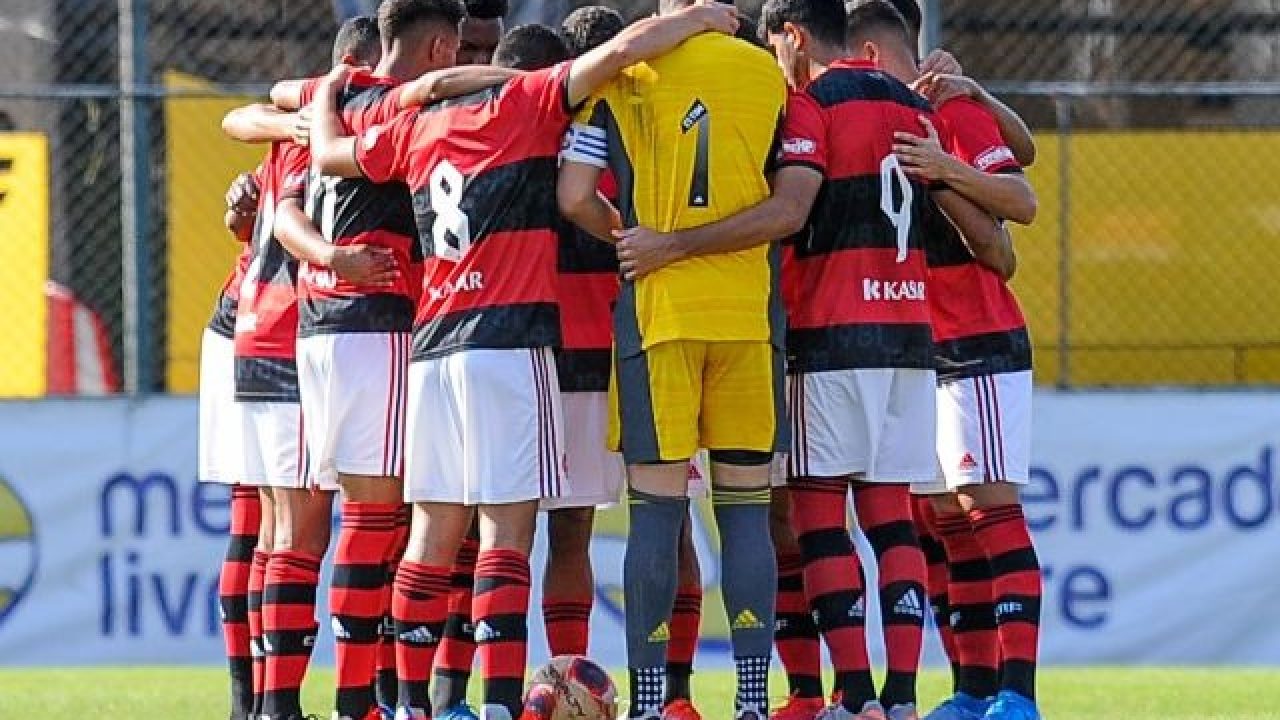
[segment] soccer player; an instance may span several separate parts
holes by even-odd
[[[764,718],[767,714],[767,677],[772,641],[775,575],[768,529],[770,467],[775,450],[785,449],[782,391],[781,317],[769,249],[762,247],[700,258],[623,287],[615,311],[615,386],[610,444],[623,453],[628,465],[631,520],[624,570],[631,717],[655,718],[663,712],[666,650],[678,577],[673,560],[688,511],[688,461],[700,447],[711,451],[714,508],[721,535],[724,587],[738,674],[737,717]],[[710,223],[762,200],[768,193],[766,174],[785,97],[784,81],[766,52],[734,38],[704,35],[653,62],[634,67],[596,96],[574,127],[574,146],[559,179],[560,206],[568,218],[601,239],[611,239],[613,231],[642,222],[671,231]],[[615,209],[597,194],[597,184],[605,168],[619,180],[619,206]],[[686,3],[663,0],[660,13],[671,13]]]
[[[487,65],[491,63],[495,51],[504,34],[504,18],[509,12],[509,0],[465,0],[466,18],[462,24],[460,44],[457,55],[457,62],[461,65]]]
[[[244,421],[244,481],[265,486],[274,518],[272,545],[264,571],[261,615],[263,635],[261,649],[265,655],[262,704],[255,712],[272,720],[301,718],[299,692],[317,632],[314,608],[320,561],[328,545],[331,494],[311,491],[300,438],[302,431],[295,353],[297,327],[296,266],[273,233],[277,205],[284,198],[302,196],[310,157],[302,147],[288,142],[276,142],[269,151],[260,176],[261,197],[253,236],[251,259],[243,278],[235,325],[236,398]],[[347,21],[335,39],[334,59],[352,58],[361,62],[377,62],[380,53],[375,37],[359,31],[359,21]]]
[[[261,671],[261,664],[252,651],[257,623],[249,622],[249,586],[259,545],[269,548],[271,529],[262,525],[259,492],[255,487],[240,483],[240,431],[234,399],[234,324],[240,284],[249,261],[249,247],[259,199],[259,187],[255,173],[243,173],[234,180],[226,195],[225,225],[244,246],[220,292],[213,315],[202,336],[199,403],[198,469],[200,482],[231,484],[230,535],[219,578],[219,603],[231,683],[231,720],[246,720],[254,708],[254,667]],[[259,572],[257,601],[260,605],[261,576]]]
[[[407,183],[419,204],[418,228],[426,262],[409,370],[406,477],[406,498],[415,505],[410,543],[397,573],[393,612],[399,629],[423,647],[417,661],[427,666],[446,615],[451,565],[474,514],[479,514],[481,547],[477,563],[473,614],[486,695],[481,717],[510,720],[521,712],[530,575],[527,562],[539,498],[556,495],[563,478],[562,428],[551,348],[558,344],[559,325],[555,299],[555,203],[551,195],[558,151],[573,108],[626,65],[669,49],[696,32],[736,27],[731,9],[701,5],[675,17],[642,23],[578,60],[519,77],[499,87],[445,104],[405,113],[359,138],[342,138],[335,102],[346,72],[334,73],[318,96],[312,142],[318,166],[324,173]],[[538,44],[536,31],[515,31],[504,42]],[[429,707],[400,708],[411,717],[427,717]]]

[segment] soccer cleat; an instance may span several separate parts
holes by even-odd
[[[962,692],[957,692],[925,716],[924,720],[980,720],[993,702],[989,699],[981,699]]]
[[[998,693],[995,700],[982,716],[982,720],[1041,720],[1041,716],[1035,703],[1031,700],[1014,691],[1004,690]]]
[[[464,700],[453,705],[441,712],[435,715],[433,720],[479,720],[477,712]]]
[[[702,720],[702,716],[689,699],[679,698],[665,705],[661,716],[662,720]]]
[[[815,720],[825,707],[821,698],[813,697],[801,697],[792,693],[783,705],[773,710],[768,720]]]
[[[914,704],[910,703],[893,705],[887,712],[887,720],[921,720]]]
[[[824,708],[816,720],[888,720],[884,709],[879,702],[873,700],[865,703],[860,712],[854,713],[846,708],[839,701]]]

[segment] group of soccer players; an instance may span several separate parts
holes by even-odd
[[[557,30],[531,24],[504,33],[505,0],[384,0],[377,17],[349,20],[339,31],[328,76],[277,83],[270,103],[232,111],[223,128],[238,141],[271,143],[262,164],[230,188],[226,224],[245,243],[202,344],[200,479],[232,484],[232,536],[220,582],[235,719],[300,720],[300,688],[318,632],[314,606],[336,492],[343,498],[329,599],[336,656],[335,718],[473,718],[464,698],[475,655],[484,684],[481,717],[508,720],[537,714],[522,704],[534,530],[541,509],[550,534],[542,607],[553,654],[585,654],[594,583],[588,550],[595,508],[627,497],[631,515],[624,574],[631,717],[696,720],[688,682],[701,608],[701,582],[690,538],[689,497],[709,491],[721,540],[721,576],[738,679],[735,718],[764,720],[773,647],[789,673],[790,699],[771,715],[779,720],[917,719],[915,690],[926,608],[932,603],[954,671],[955,694],[926,716],[938,720],[1037,718],[1034,683],[1041,574],[1016,492],[1029,473],[1030,341],[1007,282],[1017,264],[1004,221],[1031,222],[1037,200],[1020,170],[1035,154],[1026,126],[940,52],[917,64],[918,8],[913,0],[768,0],[756,31],[727,4],[661,0],[658,15],[628,26],[603,6],[580,9]],[[856,520],[874,549],[888,666],[883,687],[875,688],[865,643],[866,587],[847,524],[849,494]],[[829,704],[821,682],[821,640],[837,673]],[[709,488],[690,487],[700,453]]]

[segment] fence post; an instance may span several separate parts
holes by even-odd
[[[1071,276],[1070,251],[1071,247],[1070,226],[1071,209],[1070,170],[1072,123],[1072,98],[1064,93],[1054,96],[1056,114],[1059,150],[1059,224],[1059,309],[1058,372],[1057,385],[1061,390],[1071,387],[1070,347],[1071,335]]]
[[[120,114],[121,219],[122,241],[123,358],[125,391],[132,394],[155,390],[154,367],[151,350],[152,321],[151,294],[147,291],[152,280],[150,251],[150,135],[147,100],[138,93],[138,86],[149,83],[150,73],[147,42],[148,3],[144,0],[118,0],[118,18]]]

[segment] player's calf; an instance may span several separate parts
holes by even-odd
[[[548,645],[552,656],[565,655],[586,655],[588,646],[589,634],[589,622],[594,596],[594,583],[589,550],[595,511],[594,507],[565,508],[548,510],[548,554],[544,573],[542,609]]]

